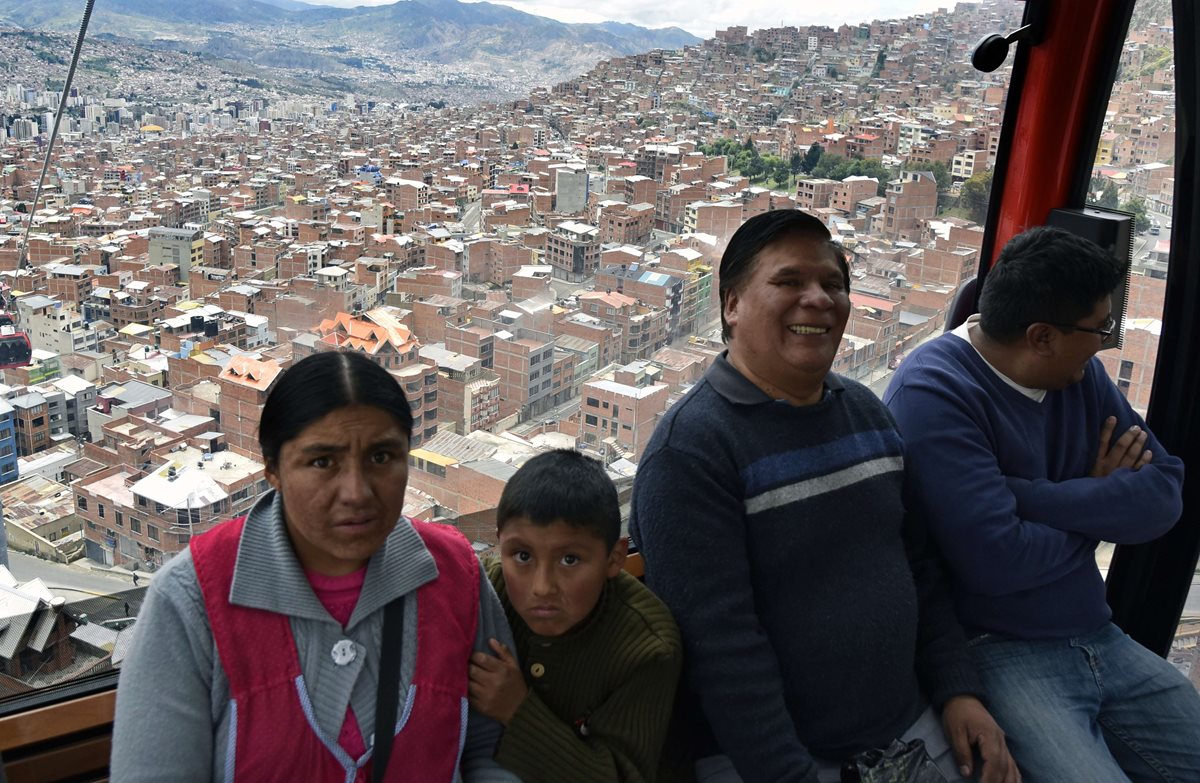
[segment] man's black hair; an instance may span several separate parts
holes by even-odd
[[[787,209],[770,211],[758,215],[745,222],[734,234],[724,252],[719,266],[719,293],[721,308],[722,339],[726,341],[732,336],[732,330],[725,317],[724,308],[729,293],[738,292],[752,273],[759,253],[770,244],[789,238],[815,238],[826,242],[843,273],[846,292],[850,291],[850,278],[848,261],[844,248],[833,240],[828,228],[817,218],[800,210]]]
[[[527,461],[509,480],[503,490],[497,509],[497,529],[502,530],[507,522],[518,517],[525,517],[536,526],[548,526],[560,520],[572,527],[585,529],[604,541],[608,550],[612,550],[620,535],[620,513],[616,488],[600,462],[573,450],[559,449],[540,454]]]
[[[1126,271],[1126,264],[1113,254],[1084,238],[1056,227],[1035,227],[1015,237],[1004,247],[996,263],[986,276],[980,300],[981,327],[987,336],[1001,343],[1010,343],[1021,338],[1033,323],[1073,324],[1092,314],[1098,302],[1116,289]]]

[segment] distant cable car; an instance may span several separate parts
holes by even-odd
[[[26,333],[16,331],[12,326],[0,326],[0,369],[28,366],[31,362],[32,356],[32,348]]]

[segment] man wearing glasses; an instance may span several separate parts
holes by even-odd
[[[986,706],[1008,733],[1009,746],[1026,781],[1193,781],[1200,772],[1200,697],[1182,674],[1113,626],[1094,552],[1100,541],[1133,544],[1158,538],[1175,524],[1181,512],[1182,462],[1165,451],[1094,358],[1114,331],[1111,295],[1124,273],[1124,264],[1092,243],[1055,228],[1035,228],[1012,239],[984,281],[979,315],[909,354],[883,397],[898,422],[914,480],[912,506],[923,514],[950,567],[956,610],[985,683]]]

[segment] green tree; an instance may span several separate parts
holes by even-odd
[[[893,176],[892,172],[885,168],[879,159],[864,159],[856,161],[851,175],[863,176],[875,178],[878,182],[877,191],[878,196],[885,195],[887,184]]]
[[[976,174],[964,182],[961,190],[960,204],[967,209],[971,220],[982,225],[986,219],[993,176],[991,169]]]
[[[820,178],[838,178],[834,176],[838,169],[846,163],[845,159],[841,156],[835,155],[822,155],[816,164],[810,171],[812,176]]]
[[[739,171],[752,180],[760,179],[765,174],[765,168],[761,157],[754,155],[747,160],[744,165],[739,167]]]
[[[1119,195],[1117,185],[1111,180],[1107,180],[1101,189],[1101,194],[1097,201],[1097,205],[1102,207],[1114,209],[1118,207],[1119,201]]]
[[[809,148],[804,157],[800,170],[805,173],[811,173],[821,159],[824,151],[822,146],[817,143],[813,143]]]
[[[892,175],[878,159],[849,159],[836,155],[822,155],[810,172],[812,177],[842,180],[850,176],[862,176],[874,178],[878,181],[878,195],[883,195],[886,189],[886,184]]]
[[[791,170],[788,162],[775,155],[766,155],[761,158],[762,168],[762,177],[769,179],[775,183],[778,187],[785,187],[789,182],[791,178]]]
[[[886,50],[882,49],[877,53],[876,61],[872,73],[872,78],[876,78],[879,77],[883,69],[886,59]]]
[[[952,178],[950,173],[945,164],[940,161],[934,161],[930,167],[931,174],[933,173],[939,192],[943,192],[948,191],[952,183]]]
[[[745,150],[740,150],[730,157],[730,166],[735,170],[745,175],[750,166],[751,160],[758,156],[753,156]]]
[[[1150,225],[1150,220],[1147,214],[1145,201],[1139,197],[1134,197],[1125,202],[1120,205],[1119,209],[1133,214],[1135,222],[1135,231],[1139,233],[1143,232],[1149,229]]]

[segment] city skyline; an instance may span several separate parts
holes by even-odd
[[[718,29],[745,24],[750,30],[782,26],[824,25],[836,27],[844,23],[857,23],[879,19],[900,18],[950,7],[954,4],[929,0],[869,0],[855,4],[851,12],[838,7],[782,6],[760,0],[708,2],[700,8],[686,0],[677,0],[648,4],[633,0],[616,0],[605,5],[605,14],[595,13],[593,4],[583,0],[463,0],[468,3],[486,1],[568,23],[593,23],[607,21],[630,23],[652,28],[677,27],[704,38],[712,37]],[[310,4],[346,8],[361,6],[391,5],[396,0],[309,0]]]

